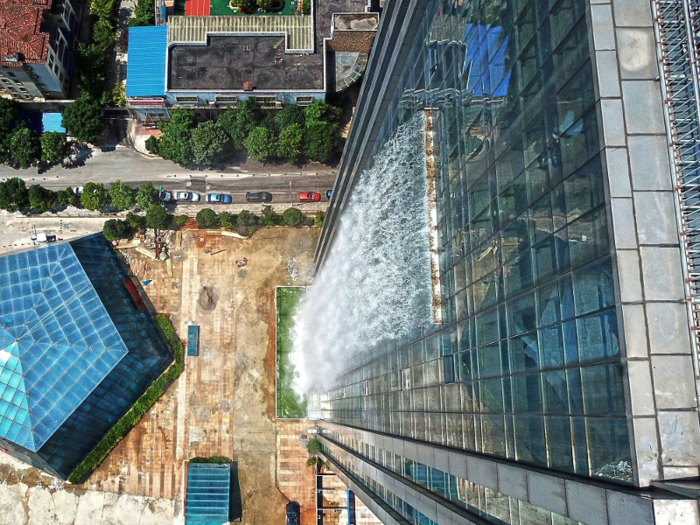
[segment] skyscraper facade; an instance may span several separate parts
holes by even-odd
[[[326,458],[360,497],[385,523],[700,523],[697,498],[700,440],[693,252],[693,204],[688,197],[699,127],[694,67],[693,10],[681,2],[554,0],[485,1],[387,0],[317,254],[317,265],[322,266],[335,239],[340,218],[355,185],[387,139],[423,112],[430,179],[434,174],[441,323],[423,327],[402,338],[378,343],[327,392],[320,432]]]

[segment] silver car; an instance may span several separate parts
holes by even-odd
[[[175,200],[180,201],[185,201],[198,202],[200,199],[200,195],[195,192],[180,191],[175,193]]]

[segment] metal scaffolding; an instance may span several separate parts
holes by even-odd
[[[683,266],[687,303],[692,322],[691,330],[696,379],[700,378],[700,364],[698,360],[698,349],[700,345],[700,117],[700,85],[698,75],[698,57],[700,53],[700,0],[651,0],[657,51],[661,72],[661,84],[676,199],[676,208],[683,254]]]

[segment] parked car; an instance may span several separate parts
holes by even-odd
[[[172,193],[164,190],[160,192],[160,199],[164,202],[170,202],[172,199]]]
[[[246,192],[246,202],[271,202],[273,198],[271,193],[267,192]]]
[[[212,193],[210,194],[206,194],[205,199],[206,203],[219,204],[230,204],[232,201],[232,197],[227,194]]]
[[[184,201],[197,202],[200,200],[200,196],[197,192],[179,191],[181,192],[176,192],[175,196],[175,200],[180,201]]]
[[[317,192],[302,192],[298,194],[298,198],[299,202],[316,202],[320,200],[321,198],[320,194]]]
[[[332,196],[332,190],[327,190],[326,193],[326,198],[330,200]]]
[[[73,193],[78,196],[82,195],[84,187],[82,186],[77,186],[72,188]]]
[[[285,525],[300,525],[300,507],[298,503],[294,501],[290,501],[286,506],[286,520]]]

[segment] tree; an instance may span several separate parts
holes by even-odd
[[[283,109],[277,112],[275,116],[275,120],[279,129],[283,130],[287,127],[293,124],[297,124],[303,127],[305,124],[305,119],[304,110],[302,107],[295,104],[291,104],[283,107]]]
[[[11,161],[16,164],[19,164],[21,168],[26,169],[40,157],[40,143],[39,138],[36,133],[28,128],[22,127],[12,132],[9,143],[9,153]]]
[[[125,218],[125,222],[129,227],[137,230],[142,228],[144,223],[144,219],[143,217],[132,212],[128,212]]]
[[[318,454],[321,450],[321,442],[315,439],[309,439],[307,442],[307,452],[312,455],[314,455]]]
[[[155,25],[155,0],[138,0],[134,12],[134,17],[129,20],[129,26],[151,26]]]
[[[212,121],[201,122],[192,133],[192,138],[194,158],[195,162],[202,165],[210,166],[219,155],[224,151],[225,147],[229,140],[228,135]]]
[[[305,154],[311,159],[321,162],[325,162],[333,153],[337,147],[339,140],[338,125],[331,123],[313,121],[307,123],[305,132],[304,149]]]
[[[164,158],[182,165],[192,163],[194,156],[192,138],[192,130],[195,124],[194,113],[189,110],[176,109],[171,112],[171,120],[164,125],[160,141],[158,145],[159,154]]]
[[[102,18],[92,25],[92,39],[95,46],[96,46],[105,53],[109,52],[115,41],[115,35],[114,28],[110,19],[108,18]]]
[[[233,224],[235,217],[231,214],[227,212],[221,212],[219,215],[219,226],[226,230],[233,230]]]
[[[188,219],[188,216],[183,214],[181,215],[179,215],[176,219],[176,224],[180,227],[184,226],[186,223]]]
[[[152,154],[158,155],[159,153],[159,139],[158,139],[154,136],[150,136],[145,142],[145,146],[148,152]]]
[[[124,238],[127,230],[127,225],[124,221],[120,220],[110,219],[105,222],[103,228],[103,233],[106,239],[111,242],[112,241]]]
[[[322,100],[317,100],[305,108],[304,112],[307,124],[311,122],[326,122],[335,123],[339,122],[342,112],[341,108],[331,105]]]
[[[71,187],[67,187],[65,190],[61,190],[57,192],[57,199],[60,204],[67,206],[72,206],[77,207],[80,203],[80,198],[75,193]]]
[[[244,143],[250,157],[256,160],[260,160],[269,157],[273,157],[276,152],[276,147],[275,138],[273,132],[266,128],[262,127],[255,127],[245,140]]]
[[[305,223],[305,217],[299,209],[291,207],[287,209],[283,214],[283,223],[288,226],[299,226]]]
[[[97,139],[102,127],[103,110],[99,103],[88,96],[89,95],[82,94],[77,100],[64,109],[62,122],[63,126],[67,129],[69,134],[75,137],[82,142],[93,142]]]
[[[81,198],[82,205],[89,211],[93,211],[104,208],[108,201],[108,193],[103,184],[90,182],[85,184]]]
[[[239,7],[245,10],[254,10],[257,6],[257,0],[231,0],[231,5],[235,7]]]
[[[58,132],[45,132],[40,136],[41,154],[41,160],[52,164],[56,164],[62,161],[68,154],[68,145],[65,134]]]
[[[172,222],[172,216],[167,211],[164,206],[157,204],[152,204],[146,209],[145,222],[147,228],[164,229],[170,226]]]
[[[266,11],[268,11],[275,5],[276,1],[274,0],[257,0],[257,6]]]
[[[199,228],[204,229],[208,229],[217,228],[219,225],[219,218],[213,210],[208,208],[204,208],[197,213],[196,217],[196,221]]]
[[[32,185],[29,189],[28,194],[30,206],[35,210],[42,213],[50,209],[57,201],[57,193],[47,189],[39,185]]]
[[[245,139],[256,126],[259,119],[259,111],[257,105],[253,97],[249,97],[242,103],[232,108],[228,109],[219,116],[216,123],[218,127],[224,130],[230,138],[232,142],[232,146],[234,150],[239,150],[243,148]]]
[[[256,217],[247,210],[243,210],[239,215],[236,222],[238,226],[251,226],[256,224]]]
[[[112,93],[112,103],[117,107],[125,107],[127,102],[125,91],[125,85],[121,82],[117,82],[114,86]]]
[[[311,13],[311,0],[302,0],[302,14],[305,15],[310,15]]]
[[[276,156],[283,159],[290,164],[295,164],[298,160],[299,154],[303,143],[304,131],[302,127],[298,124],[291,124],[282,130],[278,139]]]
[[[133,207],[136,201],[136,190],[130,186],[117,181],[110,184],[109,193],[113,206],[120,210],[125,210]]]
[[[81,96],[91,100],[97,104],[97,100],[101,97],[104,91],[104,85],[106,77],[105,71],[106,71],[109,54],[104,52],[98,45],[92,44],[79,43],[76,52],[76,70],[81,91]],[[97,136],[99,130],[94,134]]]
[[[17,123],[20,114],[18,105],[15,101],[10,99],[0,98],[0,160],[5,160],[7,157],[9,146],[10,136],[14,127]]]
[[[315,217],[314,218],[314,226],[317,227],[322,227],[325,217],[325,213],[322,211],[318,211]]]
[[[139,187],[136,198],[138,208],[145,210],[150,206],[154,204],[160,204],[160,192],[149,181]]]
[[[23,180],[19,178],[12,178],[0,183],[0,208],[8,211],[13,212],[27,208],[29,205],[28,191]]]
[[[263,206],[262,215],[260,219],[260,223],[268,226],[272,226],[276,225],[280,223],[281,218],[274,210],[271,206]]]

